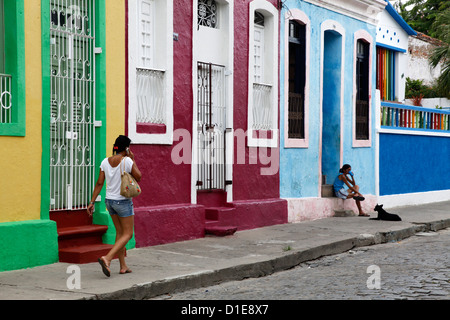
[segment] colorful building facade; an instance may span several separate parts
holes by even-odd
[[[203,237],[205,233],[228,234],[240,230],[287,222],[287,202],[279,197],[278,98],[279,94],[278,71],[279,12],[276,1],[162,1],[158,0],[124,1],[34,1],[1,2],[5,11],[4,66],[2,72],[0,138],[2,151],[10,156],[2,162],[10,192],[2,194],[3,206],[0,218],[0,235],[2,239],[0,270],[12,270],[63,261],[77,263],[88,262],[109,248],[114,241],[115,232],[104,203],[104,189],[98,198],[93,219],[87,216],[85,208],[90,199],[102,159],[110,155],[115,137],[125,133],[134,141],[132,147],[144,177],[141,183],[144,194],[135,200],[135,235],[128,248]]]
[[[377,192],[378,201],[388,207],[420,204],[450,200],[450,170],[445,161],[450,155],[450,112],[444,109],[428,108],[420,106],[409,106],[404,104],[406,75],[424,68],[410,54],[415,48],[409,47],[408,36],[416,36],[416,32],[405,22],[388,1],[386,7],[380,15],[377,27],[377,92],[379,92],[379,101],[377,105],[377,160],[376,164]],[[412,60],[416,62],[414,68],[410,67]],[[420,173],[423,169],[425,174]]]
[[[355,175],[355,179],[366,199],[363,203],[363,210],[372,210],[375,200],[375,127],[376,33],[377,15],[384,9],[386,2],[380,0],[368,1],[284,1],[280,21],[280,51],[282,56],[280,66],[281,107],[280,118],[281,137],[280,142],[280,177],[281,197],[287,199],[289,204],[289,221],[294,222],[333,216],[336,209],[358,211],[353,200],[342,201],[327,192],[343,164],[349,163]]]
[[[59,258],[59,226],[77,221],[83,212],[93,185],[98,166],[117,135],[124,131],[124,123],[111,121],[107,129],[106,122],[124,115],[123,103],[126,91],[118,79],[124,79],[125,72],[124,45],[125,37],[123,7],[120,2],[98,0],[73,2],[57,1],[26,1],[2,1],[4,12],[5,65],[2,77],[2,119],[0,125],[0,148],[8,157],[1,161],[9,191],[1,195],[3,205],[0,216],[0,235],[2,242],[0,257],[0,271],[11,270],[58,262]],[[106,222],[100,213],[94,220]]]
[[[389,135],[379,136],[376,127],[383,113],[376,101],[376,88],[380,80],[377,76],[377,47],[391,46],[381,40],[377,17],[387,6],[382,0],[306,1],[249,0],[241,1],[216,0],[56,1],[0,1],[4,10],[3,65],[1,70],[0,149],[6,156],[1,162],[8,191],[0,194],[3,205],[0,215],[0,272],[63,261],[75,263],[90,262],[114,243],[115,231],[104,203],[105,189],[98,198],[93,219],[87,216],[85,208],[89,202],[102,159],[111,155],[115,138],[122,133],[128,135],[143,177],[140,183],[143,193],[134,199],[135,234],[127,249],[203,237],[207,234],[226,235],[241,230],[331,216],[335,209],[356,209],[352,201],[343,202],[324,193],[343,163],[350,163],[366,200],[364,210],[372,207],[378,196],[390,195],[380,169],[387,162],[380,158],[377,147]]]
[[[278,100],[278,17],[277,1],[153,1],[127,1],[127,74],[126,131],[132,140],[133,148],[144,176],[141,184],[144,194],[135,200],[136,224],[135,234],[137,247],[202,237],[205,233],[226,234],[239,230],[287,222],[286,202],[279,197]]]
[[[407,65],[409,60],[407,52],[408,48],[408,42],[409,36],[417,34],[401,17],[390,3],[386,0],[386,8],[379,14],[376,35],[376,45],[377,49],[376,63],[377,67],[376,72],[377,76],[376,81],[376,87],[380,92],[381,101],[404,101],[405,97],[405,89]]]

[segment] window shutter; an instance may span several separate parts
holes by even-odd
[[[260,25],[255,24],[254,33],[254,83],[263,83],[264,67],[264,27],[258,26]]]
[[[151,0],[139,0],[138,12],[139,26],[138,32],[139,32],[138,44],[139,48],[139,59],[138,66],[144,68],[149,68],[153,66],[154,37],[154,2]]]

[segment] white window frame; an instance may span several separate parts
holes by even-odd
[[[284,134],[285,148],[309,148],[309,122],[310,78],[310,60],[311,26],[310,20],[306,14],[298,9],[294,8],[287,12],[286,11],[285,24],[285,47],[284,80]],[[305,135],[304,139],[295,139],[289,138],[289,22],[292,20],[304,24],[306,28],[305,33],[306,46],[305,51],[305,78],[304,101],[304,130]]]
[[[173,116],[173,0],[149,0],[153,2],[154,16],[153,27],[155,37],[152,40],[154,50],[151,56],[153,61],[150,69],[164,72],[164,123],[166,127],[165,133],[138,133],[136,117],[137,109],[137,68],[145,67],[149,66],[143,66],[140,58],[142,50],[139,46],[139,37],[140,23],[138,7],[139,1],[128,1],[128,135],[134,144],[154,144],[173,145],[173,129],[174,125]]]
[[[372,105],[373,101],[372,96],[372,88],[373,84],[372,80],[373,68],[374,58],[373,60],[374,46],[374,42],[372,36],[365,30],[362,29],[355,32],[353,42],[354,40],[353,57],[353,74],[352,115],[352,145],[354,148],[367,147],[372,147],[372,128],[373,130],[372,119],[373,119],[372,114],[373,109]],[[358,40],[363,40],[369,44],[369,73],[368,75],[369,79],[368,84],[369,88],[368,89],[369,94],[368,109],[369,117],[368,122],[369,130],[369,136],[368,140],[356,140],[356,99],[357,95],[356,76],[357,42],[358,44]]]
[[[248,98],[248,117],[247,121],[248,129],[247,133],[248,139],[248,147],[269,147],[274,148],[278,147],[278,64],[278,29],[279,25],[278,18],[278,10],[273,4],[265,0],[255,0],[250,3],[249,24],[249,53]],[[255,11],[262,13],[265,17],[265,24],[264,31],[265,37],[264,68],[264,77],[263,84],[267,84],[272,87],[270,100],[272,105],[272,135],[266,138],[255,137],[256,132],[253,128],[253,87],[255,78],[254,71],[254,42],[255,26],[254,21],[255,15]]]

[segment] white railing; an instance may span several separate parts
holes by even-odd
[[[12,76],[10,75],[0,74],[0,94],[1,92],[0,99],[0,123],[11,123],[12,121],[11,117],[12,109]]]
[[[254,83],[253,86],[253,130],[271,130],[273,126],[273,109],[271,96],[272,86],[258,83]]]
[[[151,69],[137,68],[136,72],[137,76],[137,104],[136,123],[143,123],[164,124],[166,123],[165,110],[165,100],[164,96],[165,92],[165,71],[161,70]]]

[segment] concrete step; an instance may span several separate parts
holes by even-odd
[[[334,212],[334,217],[350,217],[357,216],[357,214],[352,210],[335,209]]]
[[[333,186],[334,185],[328,184],[324,184],[323,186],[322,184],[321,196],[324,197],[335,197]]]

